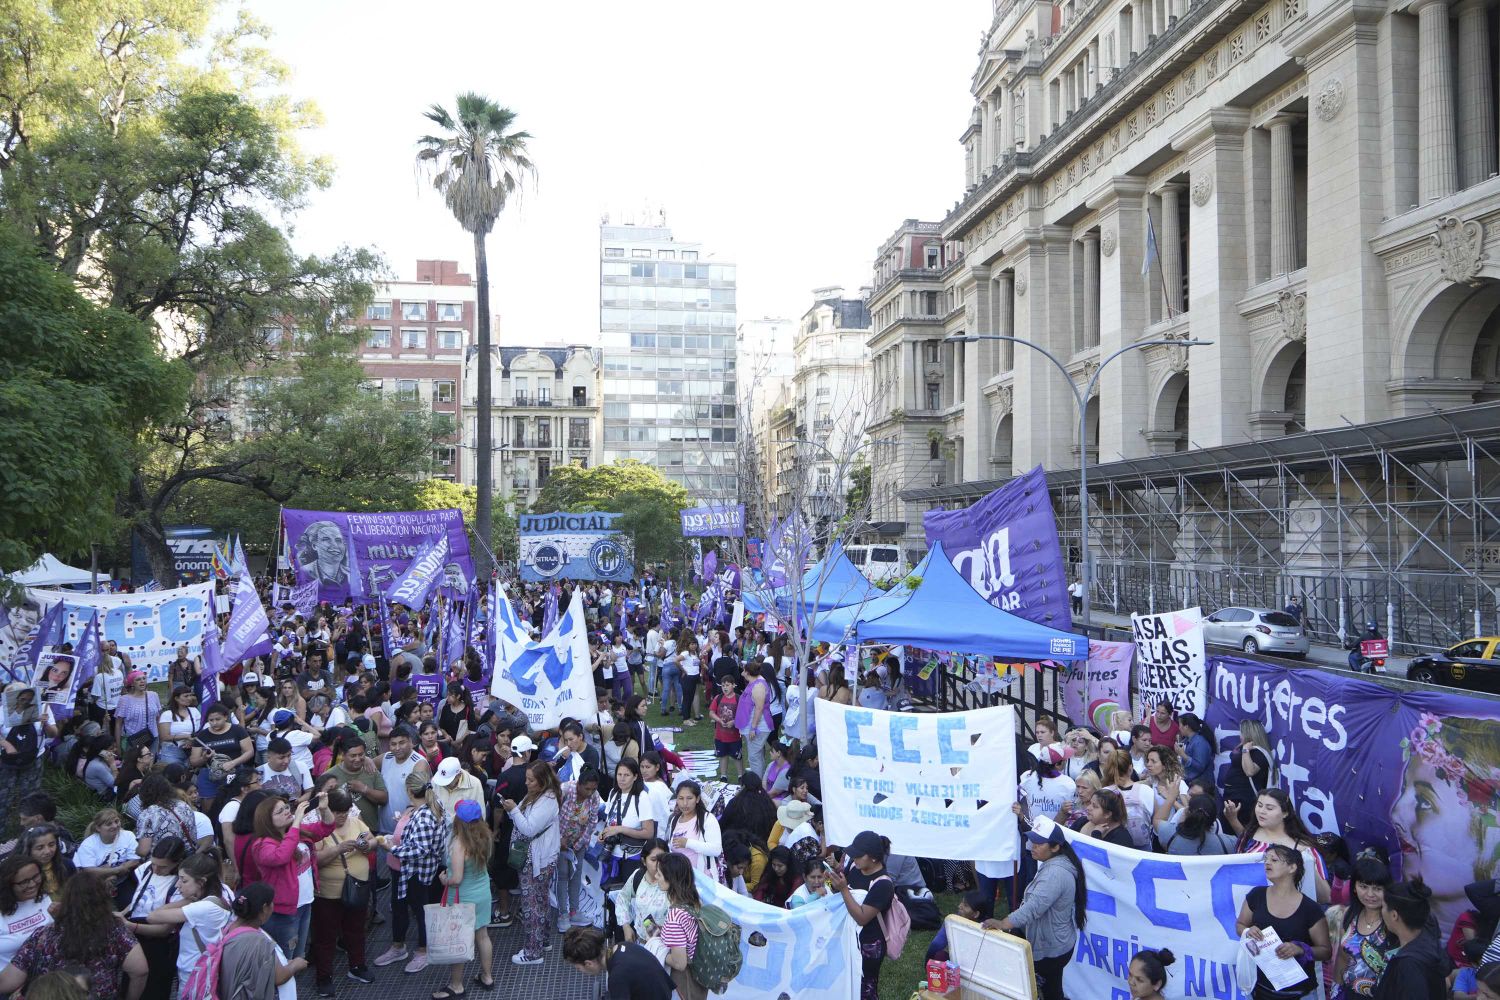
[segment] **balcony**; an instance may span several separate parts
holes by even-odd
[[[526,392],[516,392],[513,396],[512,405],[517,406],[527,406],[532,405],[530,401],[531,397]]]
[[[512,488],[515,490],[529,490],[533,487],[530,479],[512,478]]]
[[[568,438],[567,447],[571,449],[587,449],[591,447],[591,442],[586,438]]]

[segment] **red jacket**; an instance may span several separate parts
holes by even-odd
[[[302,825],[281,838],[258,837],[252,843],[248,852],[259,870],[259,879],[271,886],[275,892],[274,913],[295,914],[298,908],[298,877],[305,868],[312,868],[314,887],[317,881],[315,844],[331,834],[336,828],[333,824],[319,821]],[[304,867],[295,863],[298,844],[305,842],[309,847],[309,859]]]

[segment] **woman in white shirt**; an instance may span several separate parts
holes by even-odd
[[[138,842],[135,834],[122,828],[122,815],[114,808],[105,808],[96,813],[85,831],[85,837],[74,853],[73,862],[77,870],[89,871],[103,879],[126,877],[145,861],[137,853]]]
[[[202,727],[202,714],[195,706],[197,699],[196,694],[191,687],[180,685],[173,689],[165,709],[158,717],[158,732],[161,744],[158,757],[164,763],[187,763],[194,736]]]
[[[200,852],[185,860],[179,867],[177,885],[179,894],[178,899],[152,910],[145,920],[147,924],[182,928],[178,937],[177,966],[179,997],[202,952],[219,941],[225,929],[235,919],[220,879],[218,863],[209,852]]]
[[[651,798],[646,794],[639,764],[635,759],[624,758],[615,770],[615,782],[606,804],[605,825],[600,832],[601,839],[614,858],[619,862],[619,878],[627,878],[641,866],[640,855],[645,842],[658,834]]]
[[[697,871],[716,879],[722,855],[722,839],[718,821],[703,805],[701,788],[696,781],[686,780],[678,785],[670,833],[669,843],[673,851],[686,857]]]
[[[674,792],[666,780],[666,770],[660,754],[653,750],[645,752],[640,758],[639,765],[646,793],[652,800],[652,817],[655,821],[657,831],[665,835],[670,829],[669,825],[674,808]]]
[[[51,899],[42,892],[43,878],[40,866],[26,854],[13,853],[0,862],[0,969],[7,967],[23,943],[37,930],[54,922],[50,912]]]
[[[688,642],[686,647],[678,655],[678,659],[682,690],[682,714],[684,727],[691,727],[696,725],[695,719],[701,720],[698,691],[702,664],[697,639]]]

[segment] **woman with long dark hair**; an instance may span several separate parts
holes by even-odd
[[[720,825],[723,830],[740,829],[752,835],[756,841],[767,841],[776,822],[776,804],[766,792],[760,775],[752,771],[746,771],[741,777],[739,790],[724,809],[720,819]]]
[[[681,855],[668,854],[660,859],[660,873],[669,905],[665,919],[659,933],[661,944],[667,949],[663,961],[681,1000],[706,1000],[708,989],[694,978],[688,966],[696,952],[698,941],[697,913],[702,905],[695,884],[693,866]]]
[[[716,878],[723,850],[719,823],[704,805],[701,786],[695,781],[685,780],[678,785],[671,821],[667,828],[672,850],[684,856],[695,869]]]
[[[1183,764],[1184,778],[1190,784],[1204,779],[1212,783],[1214,769],[1213,764],[1217,751],[1216,741],[1211,727],[1207,726],[1201,718],[1193,713],[1184,713],[1177,718],[1184,745]]]
[[[1386,889],[1393,883],[1389,866],[1376,850],[1367,848],[1354,859],[1352,873],[1353,891],[1351,900],[1344,912],[1342,932],[1334,946],[1334,958],[1331,972],[1334,1000],[1370,1000],[1386,967],[1389,953],[1396,944],[1382,918]]]
[[[773,907],[783,908],[790,897],[802,883],[799,864],[789,847],[779,846],[771,850],[767,867],[753,897]]]
[[[514,825],[514,836],[525,838],[527,847],[526,860],[520,871],[522,920],[527,930],[524,948],[512,956],[512,964],[535,965],[543,962],[542,953],[548,934],[548,906],[560,845],[560,815],[562,791],[555,772],[547,762],[537,761],[527,767],[525,775],[526,793],[520,803],[502,799],[502,806]],[[638,769],[635,773],[635,785],[639,785]]]
[[[167,705],[158,718],[158,733],[160,741],[160,756],[164,763],[187,763],[194,736],[202,726],[202,713],[195,707],[197,700],[194,688],[184,685],[178,685],[171,690]]]
[[[1303,982],[1277,991],[1261,971],[1257,973],[1257,982],[1252,994],[1253,1000],[1287,1000],[1308,995],[1317,989],[1313,962],[1325,961],[1332,955],[1327,921],[1320,907],[1303,893],[1302,884],[1306,871],[1304,858],[1295,848],[1281,844],[1272,844],[1265,848],[1265,868],[1269,885],[1252,888],[1243,903],[1237,921],[1236,933],[1254,942],[1260,941],[1264,931],[1275,929],[1281,943],[1276,948],[1277,957],[1296,959],[1306,974]]]
[[[299,957],[290,959],[263,928],[274,912],[275,891],[266,883],[256,882],[240,888],[230,905],[235,919],[223,933],[222,957],[217,991],[219,996],[236,1000],[277,1000],[279,987],[292,983],[295,996],[294,977],[307,967],[306,960]]]
[[[1218,855],[1234,853],[1235,839],[1217,829],[1217,804],[1211,796],[1199,794],[1190,796],[1179,820],[1171,819],[1172,803],[1159,801],[1154,823],[1156,835],[1162,851],[1169,854]]]
[[[1298,815],[1288,794],[1280,788],[1268,788],[1256,798],[1250,823],[1239,828],[1237,851],[1243,853],[1263,852],[1271,846],[1281,845],[1299,852],[1313,877],[1304,887],[1316,902],[1327,904],[1331,892],[1321,854],[1317,851],[1315,842]],[[1226,809],[1225,814],[1232,827],[1238,823],[1237,813]]]
[[[0,860],[0,963],[1,970],[9,963],[24,942],[38,929],[52,923],[50,908],[52,899],[43,892],[43,878],[40,866],[27,855],[17,852]]]
[[[0,974],[0,995],[23,989],[27,982],[58,969],[79,965],[91,975],[93,996],[139,998],[148,973],[147,958],[134,937],[126,930],[114,913],[110,893],[103,880],[88,873],[76,873],[64,886],[54,923],[36,930],[21,946],[9,965]],[[124,977],[129,976],[130,990],[122,990]]]
[[[1064,970],[1075,949],[1078,935],[1086,923],[1087,886],[1082,865],[1059,825],[1041,822],[1027,836],[1031,856],[1038,864],[1037,875],[1024,889],[1021,905],[996,925],[1007,932],[1020,928],[1030,944],[1041,1000],[1063,1000],[1062,983]]]
[[[233,918],[220,877],[220,866],[214,851],[201,851],[182,862],[178,869],[178,899],[152,910],[145,921],[149,924],[181,928],[183,932],[178,934],[176,965],[179,991],[187,981],[204,949],[216,944]]]
[[[600,833],[601,839],[617,864],[616,880],[627,878],[641,866],[640,855],[643,844],[657,835],[656,824],[650,798],[646,794],[639,763],[631,758],[623,758],[615,770],[615,783],[606,802],[605,825]]]

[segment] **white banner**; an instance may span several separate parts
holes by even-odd
[[[695,880],[702,902],[720,907],[741,927],[742,969],[722,996],[728,1000],[764,1000],[785,997],[800,1000],[847,1000],[858,995],[861,976],[857,926],[849,916],[841,898],[836,893],[794,910],[780,909],[737,894],[699,873]]]
[[[201,654],[203,632],[211,617],[212,583],[203,583],[170,590],[125,594],[90,594],[27,588],[27,599],[44,611],[61,600],[66,604],[65,640],[76,645],[94,610],[99,610],[103,641],[115,640],[119,652],[129,656],[135,668],[146,671],[150,682],[165,681],[179,645],[187,645],[190,657]]]
[[[1239,942],[1234,928],[1241,904],[1251,888],[1266,884],[1263,854],[1201,856],[1152,854],[1064,831],[1083,865],[1089,894],[1086,928],[1080,933],[1074,956],[1064,972],[1064,986],[1068,996],[1128,1000],[1129,957],[1142,948],[1169,948],[1176,956],[1164,994],[1174,998],[1246,998],[1236,985],[1235,968]]]
[[[1194,608],[1157,614],[1132,616],[1132,628],[1136,644],[1136,685],[1140,711],[1149,711],[1162,700],[1169,701],[1178,713],[1191,712],[1203,718],[1207,708],[1207,672],[1201,609]]]
[[[596,710],[595,688],[587,637],[587,626],[580,587],[574,593],[556,628],[541,640],[518,645],[497,637],[496,667],[492,683],[492,694],[525,712],[533,729],[556,728],[564,718],[590,719]],[[500,604],[508,607],[508,601],[502,596]]]
[[[815,703],[821,772],[828,777],[822,786],[827,842],[846,846],[863,829],[888,837],[896,854],[960,860],[1013,861],[1018,855],[1017,822],[1010,808],[1016,800],[1015,713],[1009,706],[939,714],[897,713],[847,706],[820,699]]]

